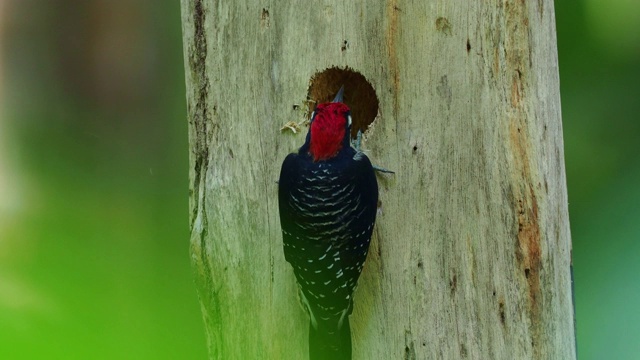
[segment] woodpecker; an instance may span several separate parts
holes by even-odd
[[[378,187],[373,165],[365,154],[350,145],[351,119],[350,109],[343,102],[343,87],[332,102],[319,104],[312,115],[308,133],[305,142],[297,153],[289,154],[283,162],[279,180],[279,208],[285,259],[292,265],[298,286],[300,300],[310,317],[309,336],[309,360],[327,359],[336,360],[351,359],[351,338],[349,320],[353,307],[352,296],[363,268],[368,251],[376,217],[378,197]]]

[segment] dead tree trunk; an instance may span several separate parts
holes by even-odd
[[[570,274],[571,248],[564,163],[554,11],[553,1],[475,1],[452,0],[364,2],[246,1],[182,0],[182,12],[190,146],[191,255],[212,359],[306,359],[308,319],[298,305],[294,276],[284,258],[278,217],[276,180],[285,155],[303,144],[306,128],[297,134],[280,130],[284,123],[304,120],[311,77],[329,67],[349,68],[364,76],[375,91],[380,104],[377,116],[367,132],[364,146],[374,163],[394,169],[397,175],[380,177],[381,208],[368,261],[355,296],[355,309],[351,319],[355,359],[575,359],[575,349]]]

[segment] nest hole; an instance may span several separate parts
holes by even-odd
[[[317,104],[332,101],[342,85],[345,87],[344,94],[344,103],[351,109],[352,121],[351,136],[354,140],[359,130],[364,133],[373,122],[378,113],[379,102],[373,87],[362,74],[349,68],[343,68],[333,67],[324,70],[313,75],[310,81],[310,86],[308,91],[309,105],[309,114],[311,114]]]

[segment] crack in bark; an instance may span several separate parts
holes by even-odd
[[[190,3],[190,8],[193,24],[193,33],[187,46],[188,63],[192,84],[191,88],[192,94],[188,98],[188,107],[190,144],[193,154],[191,165],[193,169],[193,176],[190,186],[191,205],[190,214],[190,221],[192,264],[196,276],[198,294],[203,308],[203,317],[206,323],[209,355],[215,358],[223,353],[223,344],[220,329],[222,315],[219,306],[218,290],[213,289],[212,270],[206,245],[208,237],[209,226],[206,202],[206,181],[209,164],[209,151],[211,135],[210,125],[212,121],[209,109],[209,100],[210,82],[207,72],[207,40],[205,30],[207,12],[202,0],[195,0]]]

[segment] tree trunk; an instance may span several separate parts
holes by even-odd
[[[451,0],[367,2],[244,1],[182,0],[182,8],[190,147],[191,254],[212,359],[306,359],[308,318],[298,304],[294,275],[283,254],[277,202],[277,180],[282,160],[303,143],[307,128],[297,133],[279,130],[287,121],[304,121],[311,77],[325,69],[348,67],[363,75],[375,89],[379,103],[378,115],[366,134],[364,147],[375,164],[396,170],[395,176],[379,176],[381,205],[369,257],[355,295],[355,308],[351,317],[354,359],[575,359],[575,350],[570,272],[571,250],[564,163],[554,11],[553,1],[475,1]]]

